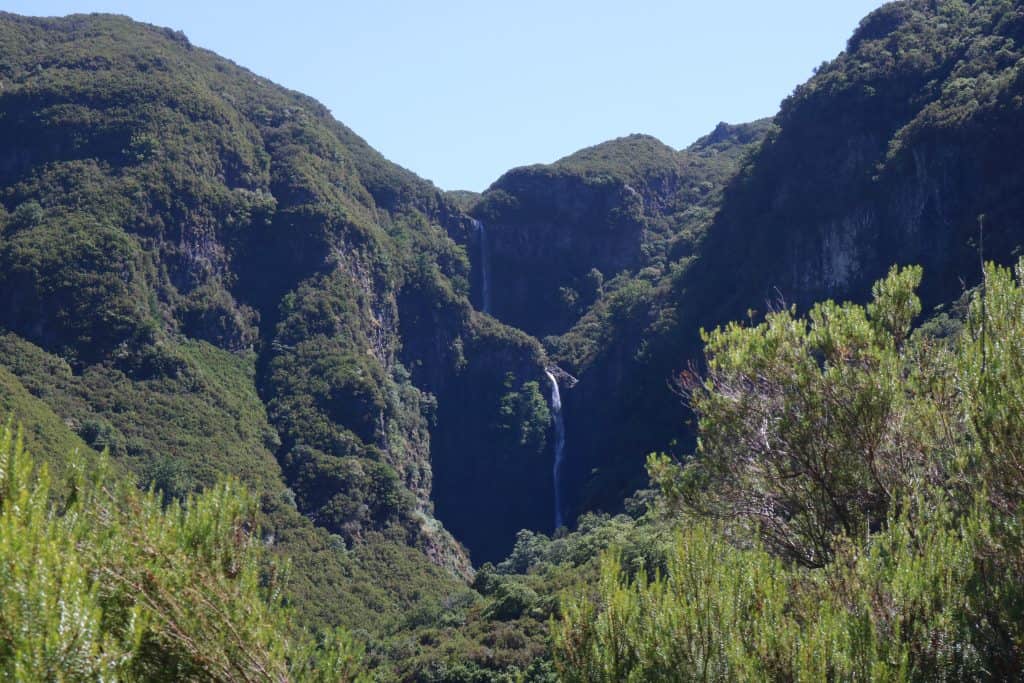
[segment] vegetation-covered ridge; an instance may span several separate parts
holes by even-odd
[[[684,150],[674,150],[649,135],[631,135],[584,149],[552,164],[512,169],[496,181],[468,210],[486,226],[486,244],[476,232],[472,246],[474,292],[480,292],[481,248],[488,250],[493,316],[541,337],[551,360],[583,380],[563,397],[568,432],[568,455],[564,476],[568,518],[588,509],[621,510],[621,500],[643,484],[642,457],[628,455],[666,446],[665,432],[679,433],[680,411],[659,406],[660,415],[639,408],[655,398],[671,405],[673,400],[663,388],[673,366],[644,368],[653,360],[677,362],[682,351],[677,347],[658,346],[679,321],[668,286],[698,257],[725,190],[747,157],[753,154],[774,125],[768,119],[738,126],[723,124]],[[477,517],[474,525],[484,527],[487,521]],[[640,367],[628,366],[639,359]]]
[[[434,517],[432,449],[439,461],[457,463],[512,430],[545,431],[539,415],[518,412],[516,426],[504,424],[502,395],[516,396],[542,377],[542,350],[527,336],[476,315],[469,302],[469,264],[460,240],[470,220],[434,186],[386,160],[310,98],[285,90],[195,45],[181,34],[105,14],[45,19],[2,14],[0,18],[0,143],[0,325],[3,377],[21,406],[49,414],[91,448],[109,449],[115,461],[171,497],[182,497],[233,473],[258,492],[279,552],[298,558],[292,580],[299,601],[326,590],[311,607],[319,620],[336,621],[329,606],[348,599],[352,566],[401,555],[427,583],[448,590],[472,574],[466,551]],[[493,459],[509,461],[512,475],[542,457],[543,442],[515,437]],[[63,449],[74,442],[66,430],[28,426]],[[450,435],[470,410],[482,427],[458,441]],[[489,400],[466,398],[466,386],[480,386]],[[452,581],[438,580],[428,562],[451,572]],[[500,547],[510,547],[516,529],[509,529]]]
[[[720,123],[714,132],[679,152],[648,135],[632,135],[589,147],[550,164],[516,168],[502,175],[469,210],[487,225],[494,295],[492,308],[496,317],[538,336],[564,333],[605,295],[614,291],[628,275],[652,282],[665,274],[671,262],[692,254],[717,206],[723,188],[739,168],[739,162],[757,146],[771,128],[770,119],[736,126]],[[583,362],[578,356],[570,359],[578,366]]]
[[[159,493],[140,494],[127,477],[113,476],[99,455],[67,458],[68,484],[51,489],[45,471],[36,475],[9,427],[4,432],[5,507],[13,559],[30,544],[48,569],[23,576],[16,561],[0,589],[20,595],[26,581],[42,582],[30,594],[86,606],[68,658],[51,656],[58,639],[33,639],[37,632],[69,633],[53,608],[7,599],[0,624],[31,623],[0,657],[2,665],[76,672],[98,667],[128,679],[220,675],[236,680],[253,665],[300,680],[327,657],[351,677],[368,670],[377,680],[457,681],[926,680],[1011,680],[1023,671],[1024,552],[1019,519],[1024,362],[1024,260],[1013,270],[988,265],[982,285],[951,315],[932,316],[917,328],[921,268],[892,269],[866,306],[823,302],[801,318],[791,308],[772,312],[760,323],[734,323],[705,334],[707,373],[680,377],[680,387],[699,419],[699,448],[681,463],[663,455],[648,458],[653,488],[629,501],[630,514],[614,518],[584,515],[577,531],[551,538],[524,530],[507,560],[480,568],[470,590],[413,610],[378,635],[340,633],[318,646],[295,625],[295,612],[280,608],[279,580],[254,532],[256,503],[231,481],[166,507]],[[121,595],[124,577],[139,577],[143,590]],[[182,605],[175,586],[187,586],[198,599]],[[237,636],[265,646],[240,651]]]
[[[11,414],[50,475],[18,475],[19,506],[3,514],[47,563],[36,579],[11,565],[12,595],[35,580],[41,607],[4,599],[5,619],[37,625],[16,634],[0,622],[0,656],[13,667],[55,667],[124,678],[241,676],[248,666],[299,680],[322,656],[383,681],[717,680],[995,680],[1021,677],[1022,555],[1020,524],[1021,277],[1007,270],[1024,243],[1021,115],[1024,14],[1012,0],[906,0],[885,5],[862,21],[843,52],[795,90],[772,120],[717,129],[683,151],[638,134],[582,150],[553,164],[513,169],[482,194],[446,193],[387,161],[311,99],[280,88],[166,30],[103,14],[43,20],[0,14],[0,411]],[[546,368],[557,366],[580,380],[562,388],[568,529],[551,530],[553,436]],[[152,589],[123,596],[111,581],[121,555],[155,577]],[[81,607],[82,636],[63,642],[50,593]],[[193,604],[179,605],[161,593],[180,587],[167,567],[201,586]],[[481,313],[483,262],[489,258],[491,314]],[[182,533],[228,562],[188,553]],[[151,530],[171,565],[162,565],[144,536]],[[75,506],[88,488],[98,513]]]

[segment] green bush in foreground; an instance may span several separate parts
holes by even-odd
[[[980,579],[973,557],[984,545],[986,526],[976,515],[956,523],[941,504],[927,511],[933,522],[913,523],[908,516],[895,520],[865,548],[848,548],[827,570],[811,571],[788,566],[759,547],[738,550],[706,524],[697,524],[680,532],[669,557],[667,573],[650,581],[643,572],[631,583],[614,553],[604,558],[597,590],[600,599],[582,592],[567,600],[561,620],[554,626],[555,652],[565,681],[713,681],[744,680],[836,681],[973,680],[986,671],[972,640],[972,623],[964,604],[972,583]]]
[[[649,458],[649,471],[660,488],[660,505],[677,519],[682,529],[669,550],[664,572],[625,572],[616,552],[604,553],[598,585],[571,591],[552,626],[555,664],[566,681],[859,681],[1019,680],[1024,670],[1024,537],[1021,530],[1024,354],[1024,260],[1013,271],[988,265],[983,284],[972,298],[965,325],[955,341],[909,332],[920,306],[914,291],[920,279],[920,269],[895,269],[874,287],[875,300],[867,306],[820,304],[803,320],[790,310],[770,314],[764,323],[749,328],[735,324],[707,335],[708,372],[704,380],[688,379],[690,401],[700,418],[699,452],[682,468],[661,455]]]
[[[261,542],[252,535],[255,501],[236,482],[226,481],[202,494],[164,508],[156,493],[141,493],[121,477],[112,476],[105,457],[94,463],[73,455],[70,479],[58,499],[45,465],[37,466],[10,425],[0,429],[0,676],[9,680],[161,680],[276,681],[299,680],[355,681],[361,678],[361,649],[343,631],[330,634],[318,644],[296,627],[279,599],[276,576],[265,577]]]

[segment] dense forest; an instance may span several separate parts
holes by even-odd
[[[1011,0],[900,0],[877,9],[857,26],[842,53],[792,92],[773,119],[718,127],[682,151],[640,134],[607,141],[550,164],[511,169],[481,194],[442,190],[384,158],[318,103],[191,44],[184,34],[105,14],[48,19],[0,15],[0,671],[11,680],[683,681],[698,680],[1014,680],[1024,675],[1024,269],[1024,4]]]

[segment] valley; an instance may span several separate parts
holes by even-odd
[[[386,159],[320,104],[191,43],[184,34],[108,14],[42,18],[0,15],[0,416],[23,429],[25,446],[59,478],[79,470],[66,456],[110,459],[108,475],[173,506],[234,480],[253,495],[251,531],[270,559],[290,565],[279,592],[299,627],[320,635],[338,627],[353,635],[378,680],[599,680],[571,668],[587,658],[573,648],[604,635],[572,629],[599,619],[579,596],[583,586],[651,591],[637,576],[685,565],[686,553],[715,547],[746,584],[804,586],[799,570],[829,565],[832,542],[773,564],[803,534],[840,534],[852,544],[885,529],[910,530],[895,501],[911,475],[857,471],[835,485],[869,490],[833,518],[788,489],[757,500],[773,522],[726,523],[732,515],[701,501],[735,500],[741,488],[798,474],[749,472],[713,459],[750,435],[716,399],[746,401],[784,358],[799,358],[784,370],[807,381],[798,397],[780,390],[763,404],[763,462],[792,434],[769,438],[777,416],[842,431],[839,392],[873,415],[867,385],[893,388],[892,421],[856,428],[891,435],[883,445],[837,438],[826,442],[849,461],[883,451],[953,498],[931,508],[991,529],[1015,553],[1016,480],[983,464],[1009,452],[1020,420],[1011,396],[976,421],[976,376],[1014,388],[1020,359],[1012,353],[996,368],[987,360],[1011,347],[1017,328],[988,321],[990,305],[1014,321],[1018,283],[1010,273],[1024,245],[1024,9],[1005,0],[905,0],[885,5],[861,21],[841,54],[797,87],[771,119],[719,126],[682,150],[640,133],[602,142],[554,162],[510,169],[480,194],[440,188]],[[995,661],[1002,676],[1020,672],[1019,612],[985,614],[994,631],[954,663],[965,680]],[[966,501],[971,488],[1002,491],[996,521],[977,521]],[[900,653],[923,681],[945,660],[915,640]],[[993,564],[1005,588],[1019,578],[1019,555]],[[982,544],[959,527],[941,528],[935,538]],[[784,629],[841,618],[804,611]],[[785,519],[786,543],[755,530]],[[1005,342],[972,366],[990,331]],[[853,553],[849,572],[885,572]],[[803,528],[797,499],[817,514]],[[893,557],[914,544],[889,537]],[[820,390],[824,406],[795,405]],[[841,311],[814,307],[824,301],[851,302]],[[853,369],[834,387],[831,367]],[[777,642],[780,653],[813,646]],[[864,586],[845,576],[851,596]],[[942,464],[920,464],[934,451]]]

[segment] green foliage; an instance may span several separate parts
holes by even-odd
[[[445,232],[460,215],[431,184],[390,163],[310,98],[285,90],[165,30],[106,14],[46,19],[0,16],[0,137],[13,143],[0,177],[0,360],[4,397],[26,422],[31,443],[61,441],[61,446],[109,448],[113,459],[170,502],[213,485],[229,472],[257,493],[273,551],[294,560],[286,594],[316,627],[355,622],[375,631],[405,609],[452,587],[470,569],[464,552],[430,513],[429,419],[436,416],[436,399],[416,387],[401,363],[403,323],[443,307],[452,314],[437,323],[452,339],[466,334],[469,318],[466,256]],[[340,529],[366,547],[348,552],[330,532]],[[402,577],[380,579],[390,561]],[[431,560],[451,571],[436,572]]]
[[[110,447],[112,457],[135,472],[146,485],[155,466],[166,459],[175,460],[183,478],[181,490],[192,491],[216,482],[221,475],[232,473],[254,490],[266,491],[281,487],[279,469],[271,453],[278,439],[269,425],[255,385],[255,356],[237,355],[198,341],[161,345],[182,364],[178,376],[135,379],[123,371],[106,364],[92,365],[77,375],[65,361],[12,334],[0,335],[0,361],[29,391],[65,421],[86,442],[99,448]],[[20,416],[30,431],[33,427],[26,416]]]
[[[888,277],[875,283],[872,289],[873,301],[867,305],[867,314],[874,326],[876,335],[889,335],[896,346],[900,346],[908,336],[912,324],[921,313],[921,303],[915,292],[921,283],[922,273],[921,267],[910,267],[902,269],[895,268],[891,269]]]
[[[171,542],[158,548],[168,563],[86,536],[42,555],[68,555],[66,601],[90,624],[97,573],[71,567],[92,544],[111,555],[90,560],[111,568],[120,552],[163,582],[128,598],[143,610],[181,613],[181,624],[221,653],[199,662],[172,634],[142,638],[136,664],[185,678],[239,658],[239,647],[169,591],[210,590],[221,613],[249,625],[242,635],[277,658],[250,598],[274,588],[315,627],[340,623],[365,629],[379,677],[426,680],[545,680],[554,676],[544,647],[560,589],[592,596],[599,554],[613,546],[599,589],[618,596],[618,613],[586,612],[592,643],[612,637],[615,676],[668,676],[663,652],[729,678],[942,678],[1019,676],[1022,612],[1020,402],[1020,297],[1009,273],[991,268],[963,329],[949,317],[912,336],[920,271],[905,268],[877,285],[868,308],[822,303],[805,320],[783,310],[754,328],[727,327],[708,338],[712,369],[693,397],[702,421],[699,454],[682,472],[666,458],[651,460],[658,515],[687,510],[681,519],[585,516],[578,531],[555,538],[523,532],[508,559],[480,575],[475,596],[446,569],[467,574],[466,554],[432,515],[435,502],[479,548],[505,548],[520,522],[549,483],[544,453],[550,424],[537,341],[471,309],[466,210],[493,224],[494,275],[530,280],[524,290],[496,281],[496,292],[521,292],[520,311],[494,310],[527,330],[566,333],[547,340],[552,359],[588,373],[585,395],[602,397],[586,432],[600,502],[614,505],[636,481],[636,444],[667,445],[678,421],[655,388],[697,347],[686,337],[697,324],[724,320],[788,277],[803,296],[836,283],[852,294],[878,266],[849,245],[814,242],[820,226],[836,225],[857,240],[862,213],[879,225],[919,225],[934,207],[942,225],[972,225],[969,201],[995,204],[1007,226],[1019,224],[1012,144],[1021,111],[1020,20],[1014,2],[910,0],[881,8],[861,25],[845,52],[787,100],[777,123],[725,126],[680,153],[642,135],[611,141],[545,166],[511,171],[483,196],[448,195],[385,160],[314,101],[272,85],[164,30],[105,15],[42,20],[0,16],[0,138],[10,142],[0,180],[0,402],[27,422],[26,440],[62,473],[66,451],[104,448],[156,494],[118,493],[165,543],[158,508],[175,520],[221,495],[217,482],[231,472],[259,494],[259,513],[249,500],[242,532],[258,521],[270,552],[293,559],[285,580],[250,583],[251,596],[230,595],[228,577],[193,566]],[[79,639],[104,667],[135,646],[127,622],[103,618]],[[943,231],[920,253],[962,273],[962,234]],[[126,515],[111,514],[105,523],[151,550]],[[499,523],[478,514],[480,509],[506,510],[512,496],[525,500]],[[816,272],[817,250],[844,257]],[[616,641],[617,618],[627,620],[635,638]],[[1007,255],[1017,241],[1010,230],[993,249]],[[893,240],[920,246],[919,232]],[[49,498],[64,499],[60,477]],[[718,522],[693,524],[694,512]],[[681,541],[665,539],[681,523]]]
[[[637,459],[625,455],[638,449],[686,452],[694,431],[671,406],[663,378],[700,360],[699,325],[710,329],[782,297],[803,311],[823,298],[866,300],[871,284],[893,263],[918,263],[934,275],[919,292],[926,309],[953,300],[979,279],[976,216],[985,212],[985,256],[1007,264],[1019,246],[1024,180],[1015,146],[1024,99],[1022,24],[1018,4],[1008,0],[903,0],[883,5],[863,20],[842,54],[820,66],[808,82],[797,87],[755,145],[747,148],[723,126],[689,151],[707,154],[710,186],[707,199],[700,196],[700,167],[677,186],[689,196],[670,217],[646,194],[644,205],[651,233],[666,225],[667,248],[651,250],[651,259],[632,273],[656,266],[646,278],[656,284],[639,316],[616,326],[596,303],[548,348],[591,391],[586,414],[608,416],[593,421],[594,445],[587,456],[594,462],[588,500],[609,509],[643,482]],[[587,160],[602,154],[628,170],[643,162],[614,152],[612,143],[580,156]],[[556,195],[583,202],[590,195],[560,188]],[[540,227],[556,213],[547,211],[533,220]],[[655,164],[665,156],[652,149],[645,154]],[[619,271],[600,266],[607,276]]]
[[[165,378],[133,382],[114,369],[96,366],[76,376],[65,362],[10,334],[0,337],[0,404],[9,403],[16,418],[24,421],[26,440],[55,472],[64,472],[65,459],[57,455],[88,448],[76,432],[98,429],[115,435],[115,444],[123,444],[124,452],[112,452],[112,464],[122,476],[130,470],[145,487],[153,486],[168,498],[183,498],[191,492],[215,485],[220,477],[230,473],[259,495],[262,511],[260,521],[274,555],[293,566],[281,586],[287,598],[307,623],[320,629],[340,625],[377,632],[404,611],[460,584],[460,580],[429,564],[420,550],[403,546],[407,540],[363,533],[361,537],[365,546],[344,554],[344,542],[332,545],[327,529],[317,528],[287,501],[288,493],[272,451],[280,445],[257,391],[255,359],[251,354],[232,354],[203,342],[188,342],[177,348],[189,359],[189,373],[179,379]]]
[[[667,578],[650,581],[642,573],[631,586],[624,579],[621,567],[614,553],[605,557],[596,589],[601,597],[600,604],[584,593],[566,600],[561,620],[554,625],[554,644],[559,670],[567,681],[618,681],[753,680],[761,673],[756,652],[745,652],[744,643],[753,640],[753,633],[778,627],[785,594],[779,562],[762,553],[739,554],[706,528],[694,527],[678,538],[670,555]]]
[[[972,463],[981,473],[988,490],[1000,508],[1015,512],[1024,498],[1024,380],[1024,261],[1020,261],[1013,271],[990,264],[986,268],[984,286],[972,297],[964,334],[960,338],[957,372],[959,382],[963,387],[966,413],[972,434],[975,438]]]
[[[874,287],[875,299],[866,307],[828,302],[814,306],[806,320],[795,317],[792,309],[771,313],[762,324],[750,328],[735,323],[705,335],[708,371],[703,383],[688,379],[692,407],[700,417],[699,455],[687,475],[700,484],[684,495],[688,504],[706,514],[739,518],[756,528],[768,547],[808,566],[822,566],[833,559],[832,537],[837,533],[859,539],[882,523],[893,498],[903,492],[907,483],[923,479],[937,482],[949,465],[941,459],[950,447],[945,433],[936,433],[925,414],[936,397],[933,386],[914,375],[922,354],[902,347],[921,305],[914,292],[922,274],[919,268],[895,269]]]
[[[711,135],[677,152],[649,135],[632,135],[586,148],[548,165],[534,165],[510,170],[488,189],[471,212],[494,229],[489,229],[496,312],[502,320],[538,336],[560,334],[570,337],[563,345],[601,345],[605,340],[593,338],[594,332],[617,336],[629,334],[629,326],[621,320],[602,320],[599,331],[579,320],[601,301],[604,277],[622,274],[648,284],[662,278],[670,261],[690,254],[707,227],[726,183],[738,168],[742,155],[758,145],[771,124],[765,120],[739,126],[720,125]],[[571,359],[591,361],[592,357]]]
[[[164,507],[158,495],[140,493],[127,480],[114,478],[106,460],[74,455],[69,467],[73,475],[56,502],[46,466],[38,469],[9,424],[0,431],[0,547],[5,569],[0,578],[0,670],[11,680],[325,680],[364,680],[360,647],[344,631],[331,632],[320,645],[301,631],[281,603],[278,579],[262,572],[262,542],[252,536],[254,501],[236,482],[226,481],[202,494]]]
[[[610,516],[586,512],[578,518],[575,531],[553,538],[524,529],[518,534],[514,548],[507,558],[496,566],[497,571],[505,575],[528,574],[542,574],[554,567],[580,568],[593,563],[605,549],[615,548],[624,564],[632,571],[652,571],[664,565],[664,547],[670,534],[667,524],[648,518],[641,523],[626,515]]]
[[[43,401],[31,394],[17,377],[0,364],[0,414],[11,416],[25,426],[23,436],[26,448],[36,452],[67,453],[80,452],[84,454],[90,446],[78,435]],[[50,464],[52,471],[63,472],[63,465],[58,461]]]
[[[305,446],[300,446],[290,452],[285,464],[295,489],[300,510],[316,510],[317,522],[329,530],[340,534],[350,541],[361,538],[366,529],[383,526],[390,522],[397,522],[400,515],[409,515],[415,506],[415,499],[402,485],[395,471],[386,464],[356,457],[335,457]]]
[[[271,381],[274,387],[274,396],[268,406],[271,419],[280,425],[287,439],[306,443],[340,455],[360,454],[379,437],[377,433],[385,406],[381,388],[383,380],[381,367],[365,354],[346,353],[335,348],[326,338],[317,336],[303,341],[291,352],[277,357],[271,367]]]
[[[867,306],[819,304],[804,321],[783,310],[753,328],[734,324],[707,334],[707,379],[686,381],[700,418],[700,453],[681,468],[665,456],[649,457],[649,472],[661,490],[655,508],[678,519],[682,530],[669,548],[663,572],[624,572],[618,551],[605,552],[597,585],[570,590],[553,625],[555,663],[564,680],[1002,680],[1018,676],[1024,659],[1021,636],[1024,537],[1018,520],[1021,412],[1015,408],[1024,378],[1022,261],[1015,272],[987,265],[984,285],[972,296],[968,319],[955,345],[927,334],[909,335],[911,322],[920,310],[914,291],[921,278],[920,269],[895,269],[874,287],[875,300]]]
[[[472,584],[472,592],[450,594],[425,609],[416,609],[385,640],[370,647],[370,652],[391,661],[390,665],[374,672],[386,681],[392,671],[398,680],[455,681],[530,681],[538,683],[557,680],[551,659],[549,630],[551,618],[559,613],[559,595],[567,590],[582,590],[596,583],[600,551],[613,546],[621,549],[631,570],[663,566],[666,542],[673,537],[670,525],[650,519],[636,520],[626,516],[614,517],[591,514],[582,517],[578,530],[551,538],[525,530],[520,533],[512,555],[496,567],[488,563],[480,567]]]
[[[3,293],[4,315],[11,327],[34,326],[33,339],[51,343],[70,356],[91,360],[123,343],[141,344],[151,341],[148,311],[144,303],[147,274],[132,239],[118,230],[80,220],[47,223],[19,231],[0,244],[0,289]]]
[[[539,383],[533,380],[522,383],[518,390],[513,389],[514,377],[509,376],[506,380],[506,388],[510,390],[501,397],[499,410],[500,430],[511,435],[514,441],[529,452],[539,454],[544,452],[547,444],[547,438],[552,418],[546,399],[541,392]]]
[[[644,573],[629,583],[614,552],[604,558],[597,587],[599,602],[586,590],[569,596],[554,627],[554,650],[559,671],[566,681],[887,680],[967,680],[985,672],[974,647],[971,615],[963,609],[964,597],[979,577],[974,557],[984,540],[983,522],[974,516],[955,524],[947,508],[941,505],[924,510],[921,519],[891,519],[886,531],[872,538],[866,549],[847,549],[833,568],[813,571],[789,568],[760,548],[737,549],[707,525],[696,524],[682,532],[670,548],[666,573],[650,581]]]
[[[7,224],[12,231],[30,229],[36,226],[42,222],[45,216],[45,212],[37,200],[29,200],[20,204],[15,208],[10,217]]]

